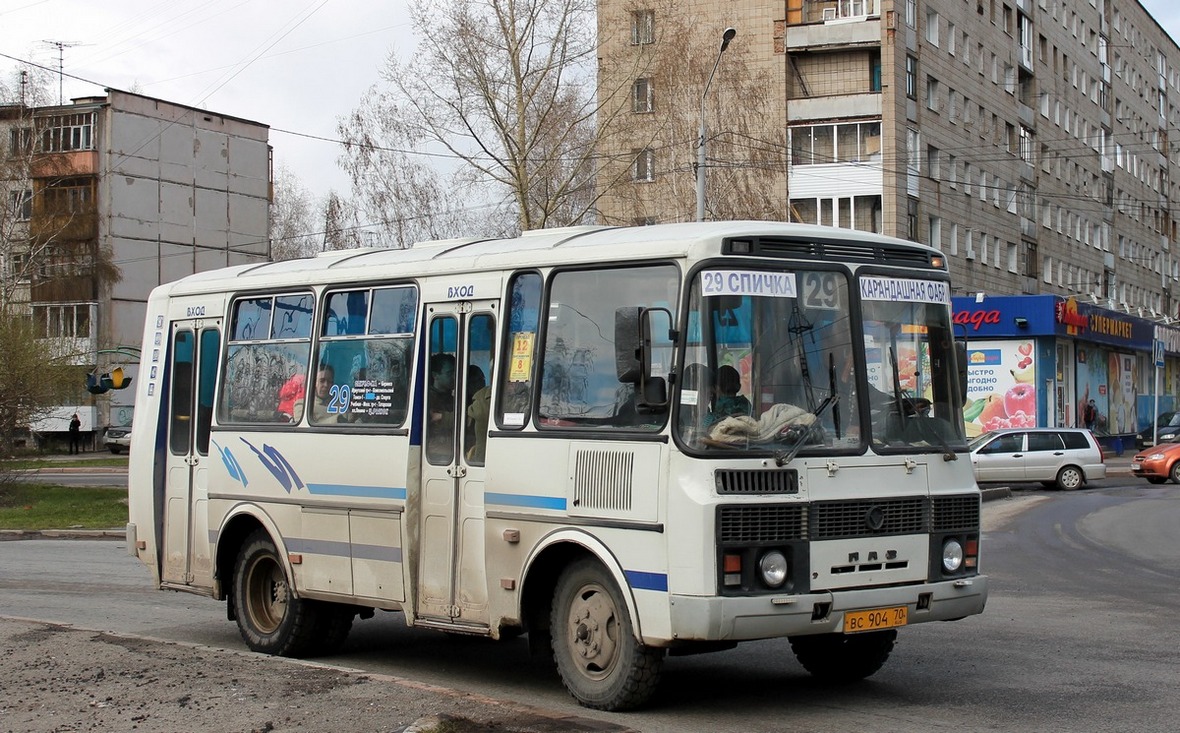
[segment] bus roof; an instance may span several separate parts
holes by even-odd
[[[364,248],[323,252],[314,257],[257,264],[240,265],[192,274],[165,287],[174,295],[211,292],[269,286],[337,282],[509,268],[691,256],[702,257],[718,254],[720,239],[747,236],[787,237],[816,241],[854,241],[932,250],[924,245],[871,233],[830,227],[767,221],[725,221],[680,223],[633,227],[587,226],[533,230],[514,238],[464,238],[419,242],[408,248]]]

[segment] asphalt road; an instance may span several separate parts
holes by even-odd
[[[497,643],[406,628],[400,614],[379,613],[375,619],[359,622],[342,654],[321,661],[490,697],[640,730],[674,733],[727,730],[812,731],[1173,731],[1180,716],[1175,650],[1180,647],[1180,632],[1169,620],[1180,603],[1180,574],[1173,550],[1180,525],[1180,486],[1151,486],[1130,478],[1113,478],[1093,487],[1069,493],[1017,486],[1011,498],[986,503],[982,564],[991,579],[991,597],[984,615],[953,623],[919,625],[902,631],[895,654],[883,670],[865,683],[845,688],[817,685],[796,663],[785,640],[751,643],[725,653],[668,659],[661,687],[649,710],[625,714],[602,714],[577,708],[555,681],[530,666],[525,640]],[[121,542],[32,540],[0,543],[0,615],[35,618],[241,651],[244,647],[233,623],[225,620],[223,605],[202,597],[151,590],[147,571],[125,553]]]

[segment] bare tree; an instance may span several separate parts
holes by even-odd
[[[357,222],[355,209],[347,201],[340,198],[334,191],[330,191],[324,207],[323,246],[325,251],[357,248],[363,246]]]
[[[404,130],[399,109],[386,94],[374,87],[362,100],[360,106],[338,126],[346,147],[339,161],[351,177],[353,196],[360,214],[381,233],[381,244],[401,248],[422,240],[452,238],[479,232],[489,235],[507,234],[513,231],[511,216],[504,227],[503,207],[488,201],[480,186],[452,165],[435,167],[431,163],[435,158],[423,159],[407,149],[413,144]]]
[[[390,55],[382,74],[386,87],[373,87],[357,109],[338,126],[345,141],[344,161],[366,211],[390,225],[452,234],[451,225],[460,224],[471,234],[473,208],[479,222],[495,230],[506,225],[505,211],[514,215],[513,229],[525,230],[583,222],[592,216],[597,196],[596,126],[604,119],[596,94],[595,3],[591,0],[415,0],[410,9],[415,27],[428,29],[408,63]],[[407,160],[423,153],[440,155],[433,166]],[[448,159],[450,172],[444,176],[429,171]]]
[[[319,238],[316,222],[318,206],[311,193],[291,170],[282,163],[276,167],[274,179],[274,194],[270,209],[270,233],[272,257],[277,261],[312,256],[319,250]]]

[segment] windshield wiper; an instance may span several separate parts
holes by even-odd
[[[817,423],[820,416],[828,407],[837,404],[840,397],[836,394],[829,394],[811,413],[816,419],[806,425],[792,424],[785,427],[778,433],[778,437],[792,441],[788,448],[775,452],[774,458],[777,467],[783,467],[793,459],[804,444],[806,439],[814,435],[815,431],[819,429]]]

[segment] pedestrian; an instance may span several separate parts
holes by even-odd
[[[1093,430],[1097,421],[1097,411],[1095,402],[1092,398],[1085,406],[1083,410],[1083,421],[1086,429]]]
[[[69,431],[70,453],[71,455],[80,453],[80,434],[81,422],[78,414],[74,412],[69,424]]]

